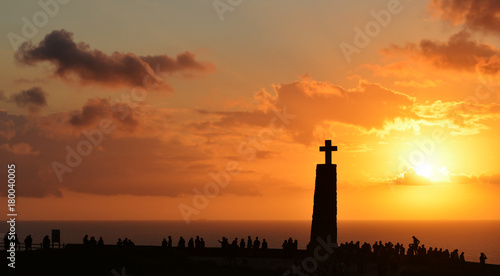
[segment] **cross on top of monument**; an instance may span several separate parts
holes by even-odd
[[[324,151],[325,153],[325,164],[332,164],[332,153],[333,151],[337,151],[337,146],[332,146],[331,144],[331,140],[325,140],[325,146],[321,146],[320,149],[320,151]]]

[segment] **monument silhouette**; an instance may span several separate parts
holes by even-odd
[[[325,151],[325,164],[317,164],[316,171],[315,189],[314,196],[314,202],[312,220],[311,233],[309,247],[317,243],[318,238],[320,238],[324,241],[329,241],[333,243],[337,243],[337,165],[332,163],[332,152],[337,150],[337,146],[332,146],[331,140],[325,140],[325,146],[321,146],[320,151]]]

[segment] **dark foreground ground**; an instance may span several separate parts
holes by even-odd
[[[293,257],[285,257],[282,250],[271,249],[266,252],[251,253],[245,252],[234,258],[229,257],[218,248],[206,248],[201,254],[189,254],[186,250],[180,253],[176,248],[170,249],[151,246],[138,246],[131,248],[118,248],[114,246],[91,250],[75,245],[70,245],[63,249],[59,249],[43,251],[39,250],[28,252],[17,252],[16,257],[15,270],[8,267],[7,255],[5,251],[0,251],[1,263],[0,275],[82,275],[135,276],[158,275],[338,275],[331,271],[336,265],[328,261],[318,262],[323,268],[313,269],[302,265],[304,259],[308,257],[307,251],[300,251]],[[487,265],[482,269],[478,263],[466,263],[463,268],[401,264],[392,271],[388,271],[386,275],[418,276],[423,275],[485,275],[500,276],[500,265]],[[350,271],[343,275],[379,275],[376,261],[368,261],[363,264],[363,274],[357,274],[357,264],[348,264]],[[297,269],[296,274],[292,272],[294,265]],[[326,274],[321,269],[329,270]]]

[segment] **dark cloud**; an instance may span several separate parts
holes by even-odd
[[[478,70],[486,74],[496,74],[500,69],[500,50],[491,45],[479,43],[471,38],[471,34],[467,30],[463,30],[458,33],[451,36],[447,42],[442,42],[425,39],[421,41],[417,44],[413,43],[409,43],[403,47],[394,45],[381,51],[387,55],[395,55],[400,54],[408,57],[414,60],[422,60],[430,63],[437,68],[467,71],[473,72]]]
[[[189,52],[185,52],[180,54],[174,59],[165,55],[159,56],[141,56],[140,59],[148,63],[150,67],[156,70],[156,72],[172,73],[177,71],[190,70],[194,71],[203,72],[213,70],[216,68],[210,63],[200,62],[196,61],[194,54]]]
[[[201,72],[211,71],[215,68],[212,63],[196,61],[194,54],[187,52],[180,54],[174,59],[165,55],[139,57],[131,53],[115,53],[108,55],[98,50],[91,49],[89,45],[83,42],[76,43],[73,39],[73,33],[63,30],[49,33],[36,47],[29,42],[25,42],[16,53],[16,59],[23,64],[34,65],[40,62],[47,61],[56,66],[55,75],[65,79],[71,79],[75,77],[82,83],[95,83],[107,86],[144,86],[148,88],[172,90],[170,86],[161,78],[160,73],[190,72],[192,71]]]
[[[16,103],[16,105],[23,108],[27,108],[31,112],[35,112],[33,113],[39,112],[41,108],[47,106],[47,102],[46,97],[47,93],[40,87],[33,87],[29,89],[20,92],[15,94],[10,95],[9,101]]]
[[[101,120],[105,118],[110,119],[131,130],[132,130],[139,124],[135,117],[134,109],[128,105],[122,103],[112,104],[109,100],[101,98],[93,98],[88,100],[81,110],[72,112],[71,116],[68,121],[69,124],[78,128],[88,127],[97,124]]]
[[[478,30],[485,32],[490,32],[498,34],[500,33],[500,1],[496,0],[432,0],[429,6],[429,9],[442,19],[450,22],[453,24],[463,24],[471,29]]]
[[[36,113],[40,111],[43,107],[47,106],[47,94],[42,88],[38,87],[33,87],[27,90],[23,90],[17,93],[11,94],[8,98],[3,91],[0,90],[0,101],[10,102],[15,103],[19,107],[24,108],[30,111],[30,113]]]

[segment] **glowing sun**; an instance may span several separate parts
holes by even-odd
[[[428,178],[431,176],[432,172],[432,168],[430,165],[423,163],[425,164],[421,164],[415,167],[415,171],[418,175],[423,176],[427,178]]]

